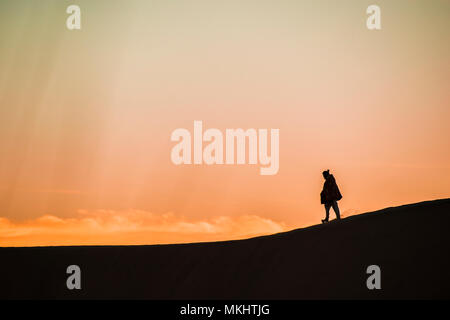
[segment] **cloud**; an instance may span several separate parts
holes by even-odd
[[[45,215],[35,219],[21,222],[14,222],[5,218],[0,218],[0,246],[35,246],[58,245],[76,245],[151,244],[214,241],[237,239],[286,231],[288,228],[285,223],[254,215],[228,216],[221,216],[203,220],[190,220],[172,213],[158,214],[140,210],[117,211],[111,210],[100,210],[92,211],[80,210],[75,218],[62,218],[52,215]]]

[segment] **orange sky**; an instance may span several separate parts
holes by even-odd
[[[347,1],[344,6],[331,1],[154,1],[131,1],[126,6],[120,1],[77,1],[82,11],[82,30],[69,31],[65,27],[65,3],[45,0],[38,3],[31,2],[1,1],[0,13],[0,246],[95,244],[142,244],[222,240],[278,232],[317,223],[325,216],[318,197],[324,180],[320,173],[327,168],[334,174],[344,197],[339,203],[344,216],[395,205],[450,196],[450,107],[449,1],[377,1],[382,10],[382,31],[367,31],[365,10],[372,1]],[[192,132],[194,120],[202,120],[204,128],[280,129],[280,168],[275,176],[260,176],[259,165],[206,166],[175,166],[170,159],[172,130],[185,127]]]

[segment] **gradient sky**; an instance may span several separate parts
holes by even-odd
[[[450,2],[446,0],[347,1],[227,0],[120,1],[2,0],[0,4],[0,246],[78,244],[125,244],[187,242],[238,238],[251,235],[277,232],[318,223],[325,214],[318,197],[323,183],[321,172],[328,168],[334,174],[344,197],[339,203],[344,216],[401,204],[450,196]],[[259,166],[175,166],[170,160],[171,132],[177,128],[193,129],[193,120],[202,120],[204,128],[280,128],[280,170],[275,176],[259,176]],[[366,9],[371,3],[381,6],[382,30],[370,32],[366,27]],[[66,28],[66,9],[71,3],[81,6],[82,29],[71,31]]]

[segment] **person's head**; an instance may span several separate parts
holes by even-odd
[[[322,174],[325,180],[326,179],[327,179],[330,174],[329,172],[329,168],[328,170],[322,172]]]

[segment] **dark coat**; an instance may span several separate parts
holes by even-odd
[[[326,179],[324,183],[323,189],[320,195],[321,195],[321,204],[330,204],[334,201],[337,201],[343,198],[340,192],[335,179],[333,175],[331,173]]]

